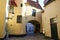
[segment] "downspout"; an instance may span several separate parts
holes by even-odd
[[[8,19],[9,7],[9,0],[6,0],[6,7],[5,18],[5,26],[4,24],[5,29],[5,33],[6,39],[8,37],[7,26],[8,28],[7,22],[8,24]]]
[[[8,18],[8,13],[9,13],[9,0],[7,0],[7,2],[6,2],[6,18]],[[7,20],[7,19],[6,20]]]

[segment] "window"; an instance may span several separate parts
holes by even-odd
[[[9,10],[9,14],[10,13],[14,14],[14,6],[10,6]]]
[[[19,15],[17,17],[17,23],[22,23],[22,17],[23,16]]]
[[[51,25],[53,23],[57,23],[56,17],[50,19]]]
[[[23,5],[24,4],[20,4],[21,8]]]
[[[36,16],[36,10],[34,8],[32,11],[32,16]]]

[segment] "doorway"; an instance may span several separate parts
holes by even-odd
[[[27,23],[26,28],[27,34],[30,35],[34,34],[34,25],[31,23]]]
[[[57,27],[57,23],[55,18],[51,18],[50,20],[51,30],[51,35],[54,40],[58,40],[58,36]]]
[[[38,21],[32,20],[33,21],[29,21],[26,26],[26,30],[27,34],[31,33],[29,34],[35,34],[40,33],[40,23]]]
[[[35,31],[35,33],[40,33],[40,24],[36,24]]]

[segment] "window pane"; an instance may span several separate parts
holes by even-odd
[[[32,16],[36,16],[36,10],[34,8],[32,11]]]
[[[19,15],[17,17],[17,23],[21,23],[22,21],[22,17],[23,16]]]
[[[12,13],[13,15],[14,11],[14,6],[10,6],[9,11],[9,13]]]
[[[21,8],[23,5],[24,4],[20,4]]]

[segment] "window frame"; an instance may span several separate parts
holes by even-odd
[[[32,16],[34,16],[35,18],[36,14],[36,10],[34,9],[32,9]]]
[[[22,23],[22,15],[17,15],[17,23]]]
[[[9,13],[15,14],[14,13],[14,6],[11,6],[10,4]]]

